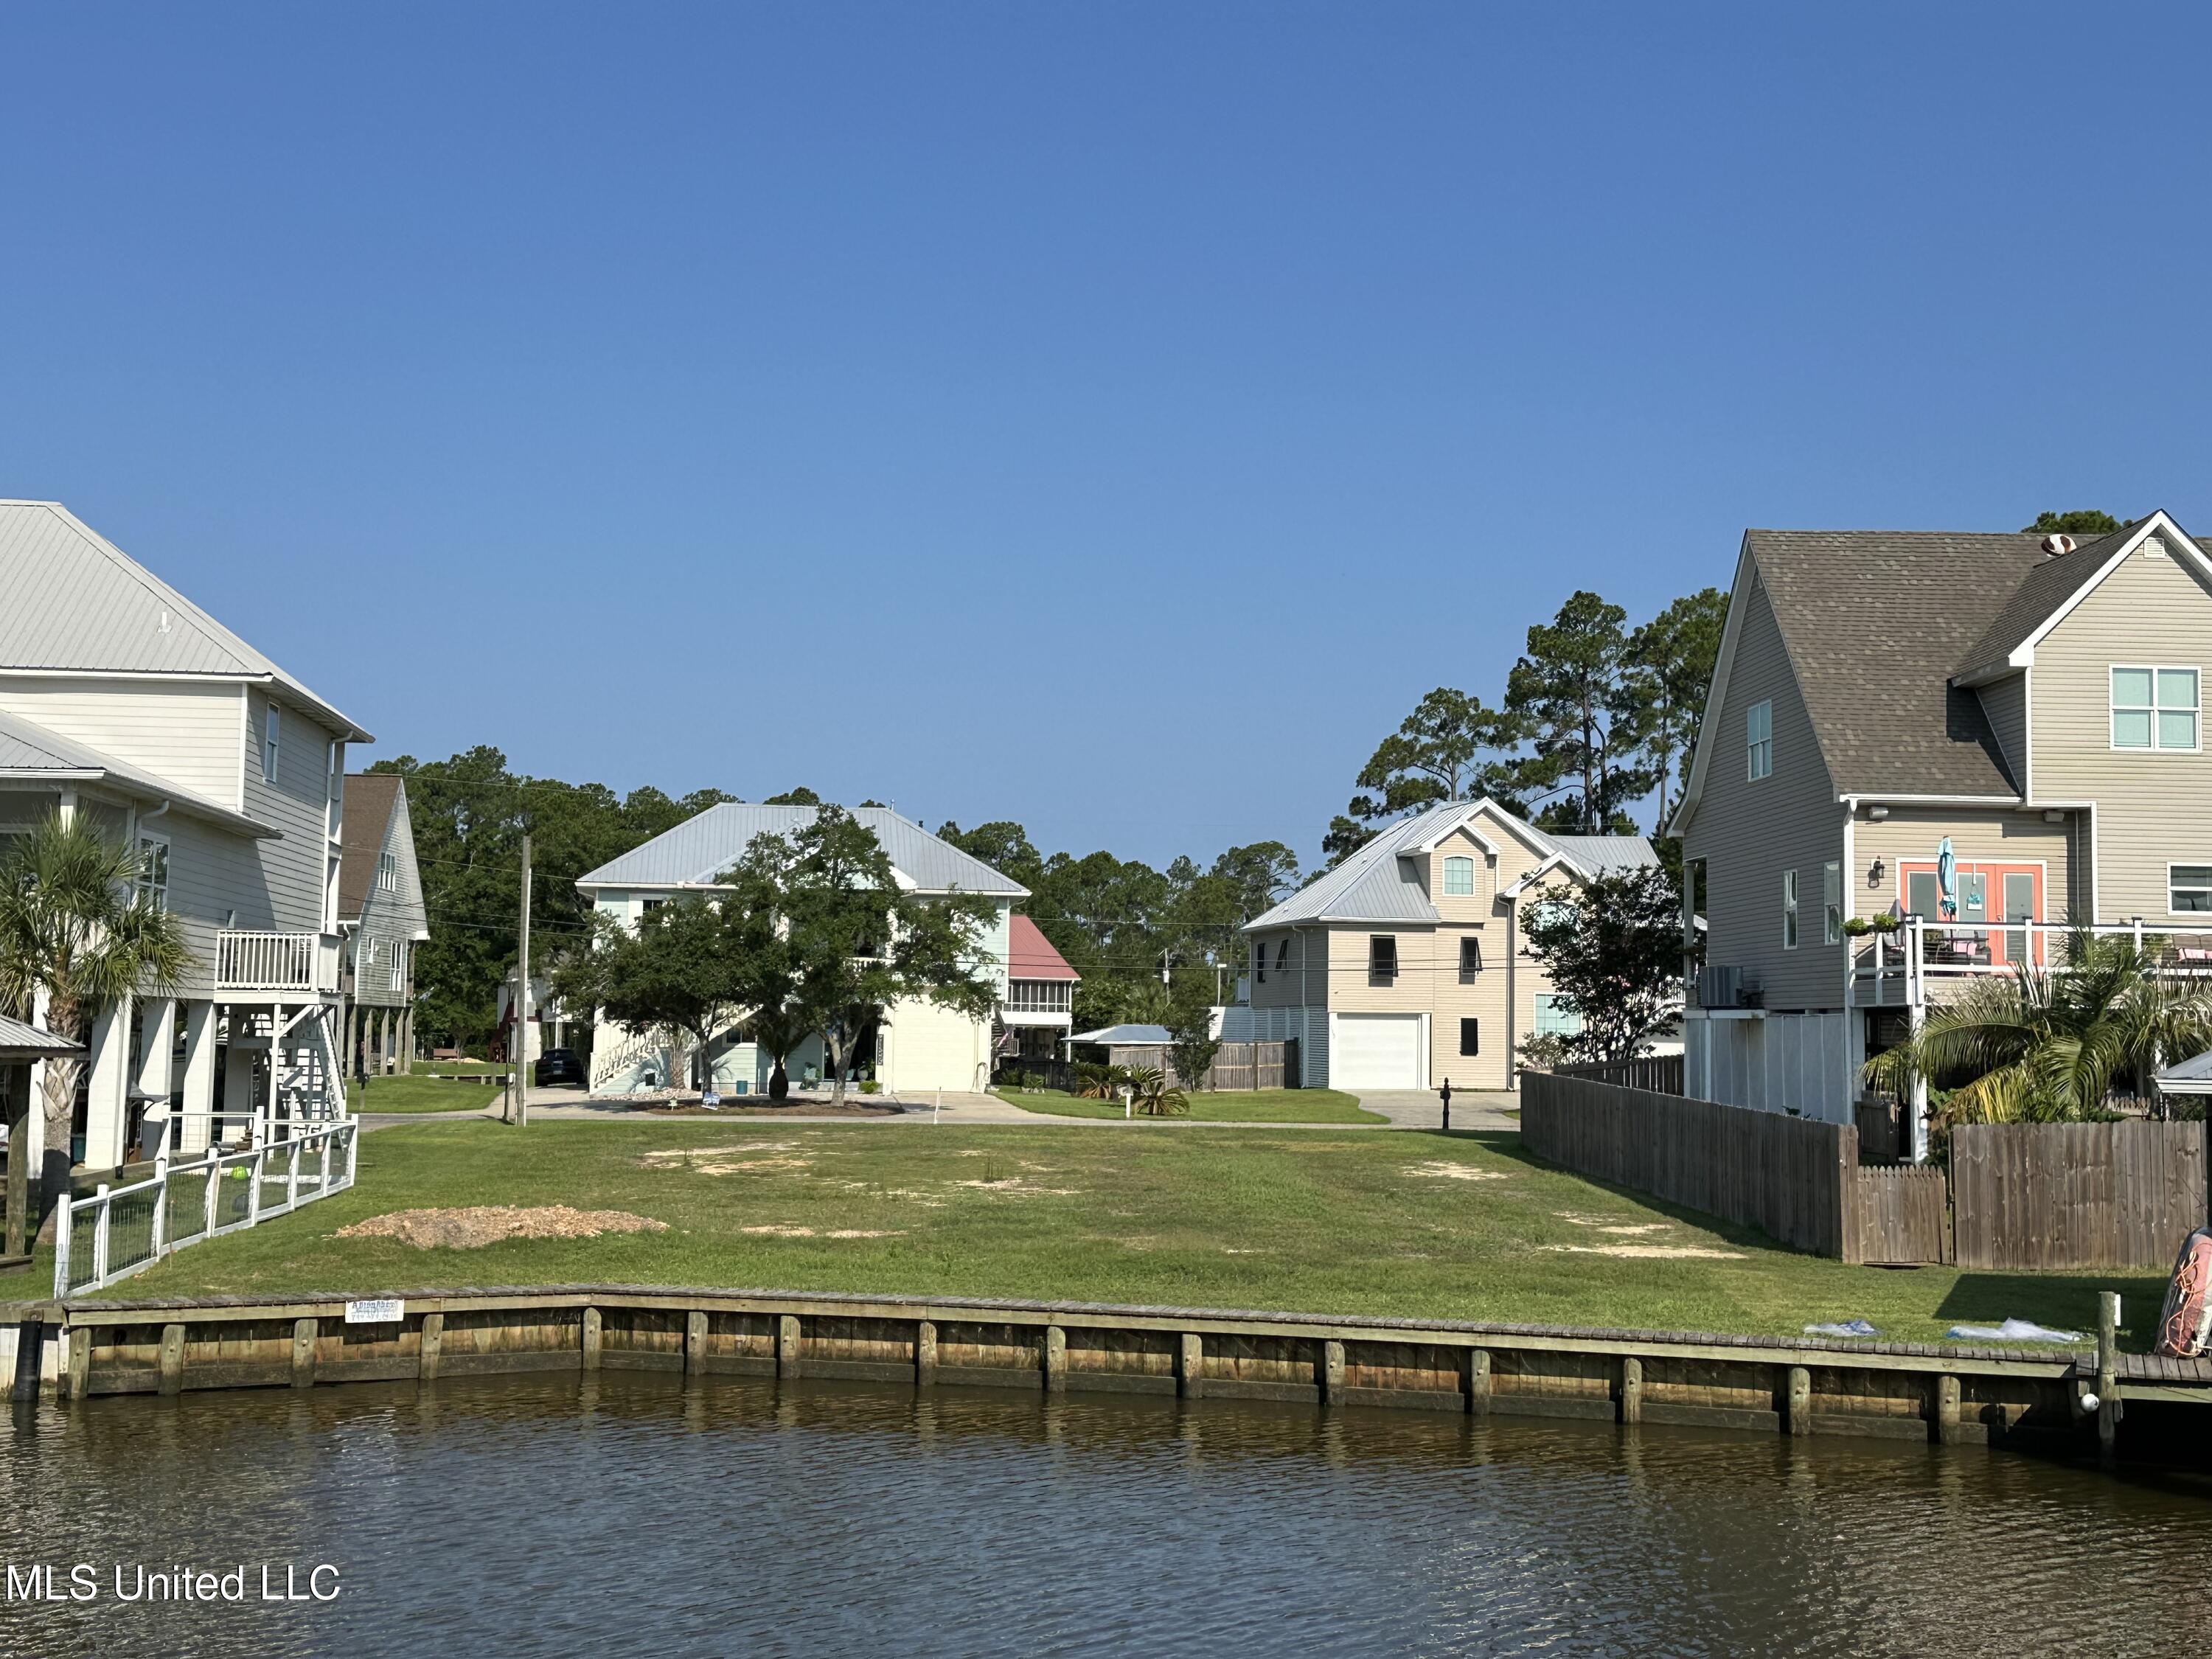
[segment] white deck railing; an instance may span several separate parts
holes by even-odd
[[[1953,922],[1908,917],[1894,932],[1845,939],[1850,950],[1853,1000],[1858,1006],[1917,1006],[1927,1001],[1931,987],[1961,986],[1979,978],[2012,974],[2022,968],[2064,972],[2068,963],[2068,940],[2074,933],[2130,938],[2168,974],[2212,977],[2212,915],[2204,931],[2192,932],[2141,922],[2073,926],[2062,923],[2014,921]]]
[[[246,1229],[355,1184],[358,1125],[349,1120],[303,1132],[289,1139],[236,1153],[213,1149],[198,1160],[172,1165],[166,1158],[158,1159],[152,1177],[119,1187],[101,1186],[91,1198],[63,1197],[58,1206],[53,1295],[58,1298],[96,1290],[154,1265],[167,1254],[222,1234]]]
[[[335,943],[315,933],[227,930],[218,933],[217,983],[222,989],[314,992],[337,989]]]

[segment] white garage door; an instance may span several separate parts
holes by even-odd
[[[1421,1021],[1418,1015],[1339,1014],[1334,1022],[1328,1081],[1332,1087],[1346,1090],[1415,1090],[1423,1087],[1420,1042]]]

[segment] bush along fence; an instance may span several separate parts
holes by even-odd
[[[1202,1088],[1210,1093],[1300,1087],[1298,1041],[1225,1042],[1219,1044]],[[1081,1085],[1078,1064],[1057,1058],[1027,1057],[1006,1059],[994,1072],[993,1082],[1001,1086],[1030,1085],[1072,1091]],[[1172,1047],[1163,1045],[1117,1046],[1114,1051],[1116,1064],[1160,1069],[1173,1087],[1189,1089],[1175,1068]]]
[[[2187,1232],[2209,1217],[2205,1123],[1964,1125],[1952,1133],[1952,1168],[1861,1165],[1857,1127],[1690,1099],[1581,1078],[1531,1072],[1523,1075],[1522,1142],[1550,1163],[1762,1231],[1790,1245],[1850,1262],[1888,1265],[1945,1264],[2008,1270],[2164,1267]]]
[[[359,1126],[350,1120],[323,1126],[252,1150],[230,1152],[212,1149],[202,1159],[172,1165],[166,1158],[158,1160],[150,1178],[114,1188],[104,1184],[90,1197],[62,1197],[57,1215],[54,1296],[60,1298],[95,1290],[149,1267],[169,1253],[223,1234],[246,1229],[354,1185]]]

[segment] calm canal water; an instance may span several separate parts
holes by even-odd
[[[98,1601],[0,1607],[0,1653],[41,1654],[673,1655],[1662,1654],[2179,1654],[2201,1649],[2212,1503],[2199,1487],[2148,1486],[1998,1453],[1565,1424],[1082,1397],[1064,1404],[992,1393],[728,1382],[694,1389],[618,1376],[116,1399],[15,1417],[0,1453],[0,1558],[96,1568]],[[112,1579],[118,1561],[130,1589],[138,1566],[246,1571],[247,1603],[120,1603]],[[261,1601],[263,1563],[275,1587],[334,1563],[341,1593],[328,1603]]]

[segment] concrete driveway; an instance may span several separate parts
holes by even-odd
[[[1514,1092],[1454,1090],[1451,1108],[1453,1130],[1518,1130],[1519,1096]],[[1362,1107],[1386,1116],[1394,1128],[1435,1129],[1440,1127],[1442,1103],[1436,1091],[1360,1091],[1357,1097]]]

